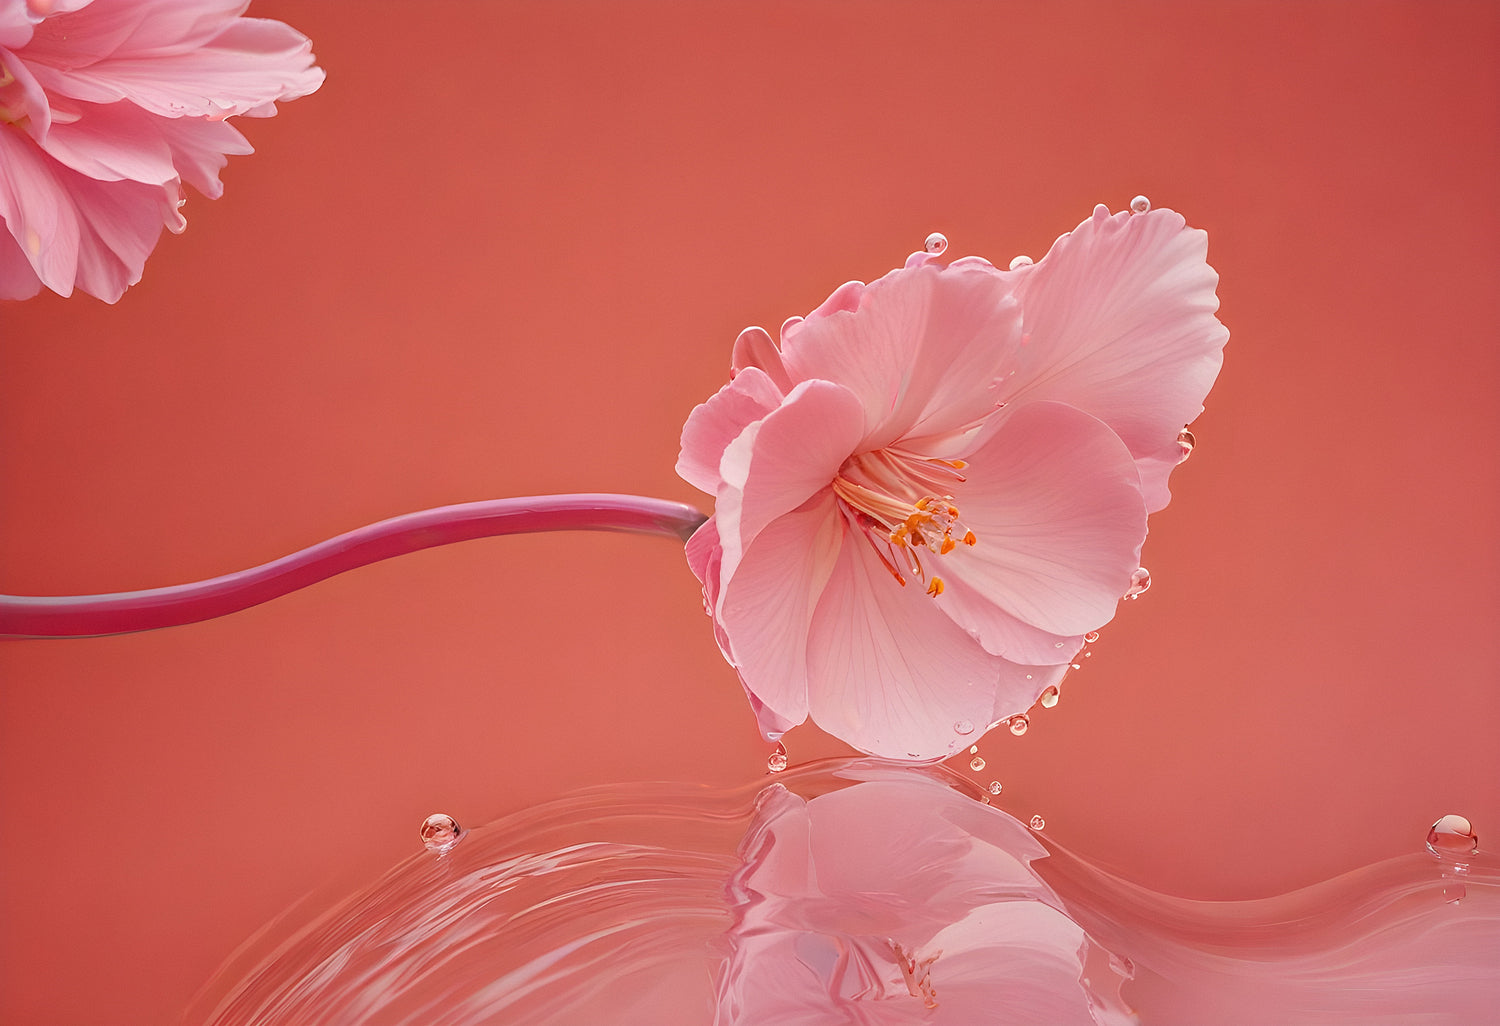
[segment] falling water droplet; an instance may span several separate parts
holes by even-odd
[[[1032,816],[1029,822],[1030,827],[1035,830],[1040,830],[1044,828],[1046,824],[1044,819],[1041,815],[1037,814]]]
[[[988,785],[988,790],[991,795],[998,795],[1002,793],[1003,787],[1002,782],[995,780]]]
[[[1012,734],[1016,736],[1020,736],[1025,734],[1029,727],[1029,718],[1025,713],[1012,716],[1009,721],[1009,729]]]
[[[1098,631],[1091,631],[1085,635],[1083,640],[1088,644],[1092,644],[1098,641],[1100,636]]]
[[[977,745],[973,745],[970,749],[970,755],[977,754],[979,749]]]
[[[1070,664],[1070,669],[1075,670],[1081,670],[1081,664],[1076,662]]]
[[[1034,264],[1033,258],[1023,254],[1013,258],[1009,265],[1009,269],[1013,271]]]
[[[1058,704],[1059,696],[1059,689],[1055,686],[1048,686],[1042,693],[1039,700],[1041,705],[1045,708],[1053,708]],[[1078,669],[1076,663],[1073,668]]]
[[[970,721],[966,719],[962,719],[955,722],[953,728],[956,733],[960,735],[966,735],[971,734],[974,730],[974,724]]]
[[[1133,213],[1140,214],[1145,213],[1150,210],[1151,204],[1149,199],[1143,195],[1137,195],[1131,201],[1130,208]]]
[[[1178,463],[1185,462],[1192,453],[1196,444],[1195,434],[1185,427],[1179,434],[1177,440],[1179,446],[1180,452]]]
[[[441,855],[451,850],[461,838],[462,831],[458,823],[449,815],[438,813],[429,816],[422,825],[420,833],[424,846],[429,850]]]
[[[977,772],[981,772],[986,766],[986,760],[981,756],[976,755],[971,760],[969,765],[972,771]]]
[[[946,236],[939,232],[933,232],[926,239],[924,243],[924,248],[926,252],[936,255],[941,254],[948,248],[948,241]]]
[[[1426,839],[1426,846],[1429,852],[1442,859],[1461,862],[1478,852],[1478,839],[1471,822],[1461,815],[1449,814],[1440,818],[1431,826]]]
[[[1133,600],[1148,591],[1152,583],[1149,571],[1143,566],[1132,572],[1130,585],[1124,597]]]
[[[786,769],[788,764],[787,750],[782,743],[778,742],[774,750],[767,760],[767,767],[770,772],[778,773]]]

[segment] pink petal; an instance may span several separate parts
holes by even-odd
[[[59,176],[66,180],[69,195],[80,217],[77,284],[80,289],[109,303],[117,302],[125,289],[139,281],[146,261],[165,225],[180,229],[181,219],[177,209],[177,189],[132,182],[99,182],[64,170]]]
[[[828,732],[863,751],[886,758],[927,760],[941,758],[979,738],[996,707],[1026,707],[1037,692],[1024,696],[1042,675],[989,653],[917,586],[900,587],[863,538],[852,538],[843,547],[812,619],[807,658],[809,704],[812,718]]]
[[[274,111],[268,104],[305,95],[320,87],[324,73],[314,67],[310,41],[290,27],[275,21],[226,17],[222,10],[205,9],[199,3],[153,2],[143,12],[98,0],[85,9],[45,22],[25,54],[40,81],[49,91],[84,101],[104,104],[126,99],[145,110],[165,117],[196,116],[266,115]],[[82,25],[88,32],[73,31]]]
[[[894,271],[856,293],[841,289],[832,312],[815,311],[784,344],[783,359],[793,380],[814,378],[837,381],[856,393],[864,404],[869,432],[862,448],[881,448],[907,435],[937,435],[969,428],[996,409],[996,384],[1006,360],[1020,341],[1020,315],[1008,281],[992,269],[970,266],[955,269],[929,265]]]
[[[747,691],[784,726],[771,726],[778,733],[805,720],[808,714],[807,657],[809,629],[815,607],[835,563],[843,538],[842,522],[832,492],[826,488],[804,506],[773,521],[759,533],[724,586],[715,614],[730,644],[730,661],[736,668]]]
[[[0,165],[6,172],[0,179],[0,212],[12,237],[42,283],[55,292],[67,297],[75,285],[82,229],[72,201],[58,174],[72,174],[57,168],[28,135],[0,126]]]
[[[692,485],[708,493],[716,492],[720,483],[719,467],[725,448],[750,424],[765,417],[781,404],[784,395],[764,371],[752,366],[742,370],[715,395],[692,411],[682,431],[680,455],[676,467],[677,473]]]
[[[52,124],[52,108],[45,91],[25,62],[15,53],[8,49],[0,48],[0,78],[6,75],[15,80],[0,88],[0,107],[5,108],[5,116],[0,123],[7,121],[39,141],[45,138]]]
[[[1178,460],[1177,433],[1202,411],[1202,403],[1218,372],[1228,332],[1215,318],[1217,274],[1206,264],[1207,238],[1203,231],[1188,229],[1181,215],[1166,209],[1111,215],[1101,205],[1090,220],[1058,239],[1043,261],[1014,273],[1027,341],[1005,394],[1008,401],[1051,399],[1069,403],[1101,419],[1121,437],[1138,461],[1148,509],[1154,512],[1168,503],[1167,475]]]
[[[714,510],[724,551],[723,572],[727,581],[746,549],[767,524],[800,506],[818,492],[828,488],[842,464],[852,452],[863,432],[863,418],[858,399],[842,386],[821,380],[800,383],[777,409],[746,428],[726,447],[720,462],[720,481]]]
[[[0,233],[0,299],[28,299],[40,292],[42,283],[19,243],[7,233]]]
[[[157,119],[157,128],[171,150],[173,162],[182,180],[187,182],[208,198],[217,199],[224,190],[217,173],[227,164],[227,155],[243,155],[253,153],[253,148],[239,131],[228,123],[197,118]]]
[[[40,144],[45,152],[63,165],[85,176],[103,181],[127,180],[159,185],[175,182],[178,177],[170,148],[158,127],[162,120],[128,103],[80,104],[79,120],[55,124]]]
[[[779,350],[767,332],[761,327],[749,327],[739,334],[732,351],[731,373],[736,375],[749,368],[757,368],[764,372],[783,394],[790,391],[793,386],[784,368]]]
[[[1077,650],[1083,634],[1108,622],[1129,586],[1146,533],[1146,513],[1133,460],[1117,436],[1098,420],[1062,403],[1036,402],[997,415],[978,448],[967,456],[966,482],[954,490],[963,522],[979,538],[975,546],[959,546],[931,568],[946,584],[936,604],[992,651],[1020,662],[1063,662]]]

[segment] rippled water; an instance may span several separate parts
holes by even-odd
[[[420,848],[377,882],[331,906],[295,908],[245,945],[204,989],[185,1020],[192,1023],[553,1024],[748,1024],[1054,1022],[1107,1023],[1465,1023],[1486,1021],[1500,1004],[1500,862],[1485,853],[1422,850],[1422,824],[1414,825],[1414,854],[1368,866],[1314,887],[1258,902],[1202,902],[1163,896],[1111,875],[981,800],[990,794],[942,767],[905,768],[864,760],[830,760],[775,773],[774,781],[727,791],[686,785],[623,785],[587,791],[465,832],[446,854]]]

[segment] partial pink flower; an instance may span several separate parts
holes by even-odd
[[[1108,977],[1107,957],[1065,913],[1059,897],[1031,870],[1031,862],[1048,854],[1024,826],[1002,812],[965,798],[940,782],[909,774],[872,779],[805,801],[777,784],[763,792],[754,821],[741,844],[742,867],[731,880],[728,893],[735,920],[728,937],[730,951],[719,978],[717,1026],[881,1026],[1002,1022],[1092,1025],[1133,1021],[1118,1000],[1119,977]]]
[[[0,235],[0,298],[29,298],[44,286],[66,297],[76,287],[110,303],[137,281],[163,227],[177,233],[185,228],[183,182],[212,199],[223,192],[218,175],[229,154],[252,153],[249,143],[225,119],[233,116],[270,117],[276,103],[316,91],[323,81],[306,38],[280,22],[242,17],[245,0],[0,0],[0,211],[9,233]]]
[[[773,736],[808,718],[863,751],[896,759],[938,759],[1030,705],[1062,676],[1086,635],[1110,620],[1136,569],[1149,513],[1167,505],[1167,476],[1181,458],[1179,431],[1198,414],[1220,365],[1227,332],[1215,317],[1217,275],[1206,263],[1206,236],[1170,210],[1112,215],[1102,206],[1039,262],[1007,272],[973,256],[947,264],[924,252],[872,284],[847,283],[809,316],[784,323],[779,347],[762,328],[746,329],[735,343],[731,382],[693,412],[684,428],[678,473],[715,497],[715,514],[688,543],[688,561],[701,582],[720,648],[737,671],[766,734]]]

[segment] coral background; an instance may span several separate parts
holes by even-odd
[[[1231,899],[1280,893],[1419,846],[1428,823],[1447,811],[1472,817],[1487,848],[1500,833],[1500,542],[1500,357],[1493,308],[1500,271],[1500,8],[1486,2],[1162,3],[535,3],[276,0],[253,6],[311,35],[328,83],[269,122],[241,122],[261,153],[231,162],[223,201],[190,201],[186,235],[164,238],[140,283],[113,309],[84,296],[0,305],[0,592],[59,595],[161,586],[244,568],[361,524],[438,504],[548,491],[618,490],[706,503],[672,473],[680,422],[723,381],[736,331],[808,311],[848,277],[876,278],[941,229],[957,255],[1037,256],[1101,202],[1121,210],[1138,191],[1208,230],[1230,342],[1224,372],[1144,553],[1156,586],[1121,613],[1027,736],[991,735],[981,747],[1013,813],[1044,813],[1052,836],[1150,886],[1193,897]],[[308,890],[339,893],[408,854],[429,811],[477,824],[589,783],[661,779],[737,784],[761,774],[768,751],[701,612],[696,584],[669,540],[559,534],[472,542],[387,561],[219,621],[120,638],[0,643],[0,1018],[6,1024],[167,1023],[239,942]],[[809,726],[787,735],[793,762],[845,750]]]

